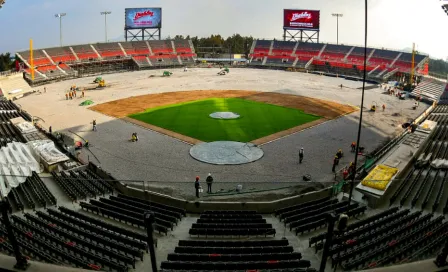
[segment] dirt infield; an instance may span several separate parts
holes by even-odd
[[[129,115],[145,111],[146,109],[173,104],[210,98],[239,98],[302,110],[306,113],[322,116],[324,118],[274,134],[252,141],[256,144],[262,144],[271,141],[336,118],[342,115],[348,114],[357,110],[355,107],[325,100],[293,95],[267,92],[228,90],[199,90],[195,91],[171,92],[138,96],[123,99],[100,104],[89,108],[89,109],[133,123],[159,132],[192,144],[198,143],[201,141],[186,136],[127,117]]]

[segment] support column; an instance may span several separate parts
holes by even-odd
[[[328,224],[328,228],[325,242],[322,256],[320,268],[319,272],[325,272],[326,264],[328,256],[328,253],[332,244],[334,228],[334,226],[336,219],[336,215],[333,213],[328,213],[327,216]]]
[[[157,265],[155,251],[154,246],[153,229],[153,225],[155,221],[154,214],[151,212],[146,212],[144,215],[145,224],[147,232],[147,236],[148,240],[147,241],[151,260],[152,272],[157,272]]]
[[[29,266],[29,265],[26,258],[21,254],[20,248],[17,241],[15,236],[14,235],[10,220],[9,219],[8,211],[10,207],[8,202],[5,200],[1,201],[0,202],[0,208],[3,220],[3,223],[7,231],[8,235],[8,239],[10,243],[13,248],[14,254],[17,262],[15,266],[13,267],[16,269],[22,270],[26,270]]]

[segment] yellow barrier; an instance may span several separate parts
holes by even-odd
[[[394,175],[399,171],[397,168],[394,168],[383,165],[378,165],[363,179],[362,184],[363,185],[372,188],[384,191]]]

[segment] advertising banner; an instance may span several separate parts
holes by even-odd
[[[284,29],[312,30],[319,30],[320,24],[320,11],[316,10],[296,10],[284,9]]]
[[[146,28],[161,28],[162,18],[161,20],[162,12],[161,8],[125,8],[125,29]]]

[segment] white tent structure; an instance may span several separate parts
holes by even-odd
[[[0,149],[0,196],[6,197],[12,188],[18,187],[21,183],[25,182],[27,177],[31,176],[32,172],[40,173],[40,164],[32,154],[30,147],[26,144],[22,143],[14,142],[12,143],[8,143],[7,146]]]

